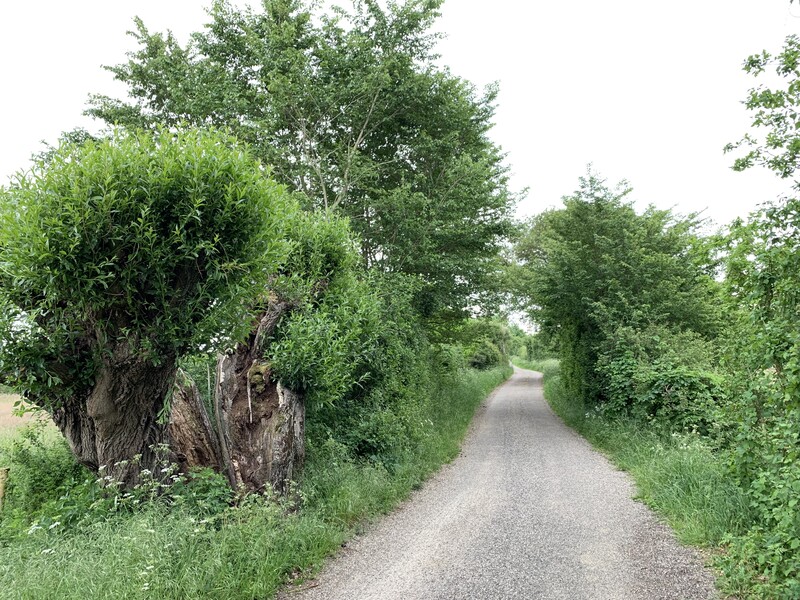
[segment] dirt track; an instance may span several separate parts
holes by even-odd
[[[352,543],[305,590],[289,589],[283,598],[301,599],[350,600],[476,599],[653,600],[704,599],[716,597],[712,579],[696,553],[677,544],[669,530],[645,506],[632,500],[634,488],[628,476],[620,472],[554,415],[543,399],[540,374],[517,369],[513,377],[492,396],[477,417],[460,457],[444,469],[402,507]]]

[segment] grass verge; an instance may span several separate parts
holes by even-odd
[[[51,501],[50,518],[34,523],[23,532],[13,525],[14,512],[5,511],[0,519],[0,595],[4,598],[164,598],[264,599],[272,597],[283,584],[293,578],[309,575],[367,520],[392,509],[435,470],[455,457],[476,408],[489,392],[509,376],[510,368],[480,372],[468,371],[460,378],[439,382],[431,392],[426,413],[433,431],[391,471],[377,463],[354,462],[333,441],[312,450],[300,492],[304,500],[300,509],[254,497],[233,508],[205,517],[200,511],[154,504],[144,509],[125,513],[114,512],[69,528],[57,510],[70,510],[69,496]],[[61,455],[67,450],[50,444],[41,452]],[[82,510],[91,512],[98,505],[89,503]]]
[[[699,435],[670,433],[649,429],[638,422],[627,420],[608,420],[567,405],[559,380],[555,378],[546,389],[547,397],[555,412],[596,447],[604,452],[618,467],[631,473],[637,485],[638,498],[665,517],[682,543],[707,547],[718,547],[728,535],[742,533],[752,521],[747,497],[730,476],[723,461]]]
[[[559,359],[550,358],[535,360],[529,360],[518,357],[513,357],[512,361],[514,365],[520,368],[536,371],[542,373],[545,381],[558,374],[559,372]]]

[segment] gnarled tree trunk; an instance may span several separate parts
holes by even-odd
[[[304,461],[304,401],[299,394],[272,380],[269,365],[262,357],[264,343],[290,305],[272,301],[248,339],[218,359],[215,392],[217,432],[194,384],[185,376],[177,377],[176,359],[165,360],[158,365],[128,352],[122,345],[102,364],[92,387],[81,396],[70,397],[53,414],[54,420],[67,439],[73,452],[82,464],[128,487],[140,482],[142,469],[147,469],[158,479],[163,460],[175,461],[183,473],[194,467],[208,467],[226,474],[232,486],[254,491],[272,490],[284,496]],[[158,422],[170,391],[172,395],[168,423]]]
[[[262,491],[270,488],[282,495],[286,494],[291,480],[302,466],[305,454],[304,439],[304,425],[305,409],[302,396],[271,380],[269,364],[261,358],[264,339],[273,332],[281,316],[289,307],[284,303],[270,303],[267,311],[261,316],[257,327],[245,343],[239,345],[232,351],[220,357],[217,367],[217,380],[215,394],[218,428],[228,477],[233,485],[256,491]]]
[[[157,476],[160,463],[160,452],[165,440],[165,426],[159,423],[158,418],[174,382],[177,368],[175,359],[166,359],[157,365],[128,351],[127,345],[119,345],[103,363],[98,371],[93,386],[83,395],[67,399],[62,407],[54,411],[53,419],[66,438],[75,455],[82,464],[111,478],[127,488],[141,481],[142,470],[146,469]]]
[[[181,472],[187,472],[194,467],[209,467],[218,472],[224,472],[224,461],[218,437],[212,425],[211,420],[194,382],[180,372],[172,399],[169,422],[167,428],[167,441]]]

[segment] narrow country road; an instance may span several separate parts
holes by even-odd
[[[512,378],[494,393],[477,415],[461,455],[400,508],[350,544],[322,572],[317,580],[297,589],[287,588],[281,598],[310,600],[523,599],[606,600],[715,599],[713,577],[703,568],[700,556],[678,544],[670,532],[645,506],[632,500],[633,483],[555,416],[543,399],[540,373],[516,369]]]

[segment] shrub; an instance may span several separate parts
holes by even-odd
[[[468,362],[471,367],[479,369],[490,369],[498,366],[503,362],[504,358],[503,354],[499,348],[492,342],[488,340],[482,340],[477,347],[468,358]]]
[[[663,326],[651,324],[645,327],[611,326],[598,358],[597,372],[601,379],[605,401],[601,407],[604,413],[612,416],[629,415],[680,430],[690,430],[709,433],[716,406],[724,399],[724,383],[722,378],[711,370],[713,351],[709,343],[692,332],[675,331]]]
[[[265,351],[275,377],[291,387],[305,392],[307,400],[307,431],[310,443],[332,439],[346,447],[353,457],[364,458],[390,466],[396,464],[421,433],[418,411],[433,370],[427,337],[412,307],[420,282],[414,278],[400,275],[363,274],[359,271],[356,251],[345,222],[326,214],[303,217],[301,226],[290,228],[296,238],[287,265],[276,280],[275,289],[297,306],[283,319]]]
[[[0,466],[10,468],[4,510],[18,511],[27,516],[35,514],[47,503],[56,500],[69,489],[90,476],[84,468],[77,464],[65,440],[59,435],[45,429],[44,422],[35,422],[20,429],[16,436],[10,440],[5,448],[0,448]]]
[[[778,389],[772,389],[776,393],[762,397],[762,418],[757,417],[755,410],[745,411],[735,443],[729,454],[740,484],[747,492],[754,511],[754,521],[747,534],[730,539],[730,556],[724,560],[726,576],[732,585],[754,586],[760,597],[797,598],[800,593],[800,409],[787,407]],[[754,383],[756,388],[761,385],[762,392],[775,384],[766,383],[772,378],[767,376],[759,383]]]
[[[356,343],[350,346],[351,352],[342,356],[351,377],[352,385],[334,402],[311,402],[308,415],[310,434],[333,439],[349,448],[353,456],[378,461],[389,467],[395,464],[403,455],[428,429],[423,426],[420,412],[433,373],[428,342],[420,323],[415,319],[410,308],[416,284],[404,277],[374,277],[361,283],[362,305],[370,310],[361,313],[363,319],[358,325]]]
[[[467,362],[464,354],[464,350],[460,345],[443,343],[434,346],[431,353],[432,367],[435,373],[440,376],[449,376],[458,374],[467,367]]]

